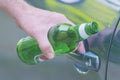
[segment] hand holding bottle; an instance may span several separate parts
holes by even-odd
[[[54,56],[54,52],[52,47],[48,40],[47,35],[47,33],[50,28],[50,27],[55,26],[58,24],[65,23],[73,24],[72,22],[67,19],[64,15],[59,13],[53,12],[48,11],[36,8],[26,3],[25,0],[11,0],[13,1],[5,0],[0,0],[0,8],[1,8],[13,17],[16,22],[22,30],[23,30],[29,35],[36,39],[39,44],[39,46],[41,50],[44,55],[40,58],[47,60],[45,59],[52,59]],[[84,49],[83,47],[82,49]]]
[[[98,26],[96,22],[91,22],[89,23],[85,23],[73,26],[69,24],[61,24],[50,28],[47,34],[47,38],[51,44],[53,49],[54,49],[55,55],[67,54],[74,51],[76,48],[78,43],[81,41],[86,39],[90,36],[98,32]],[[28,36],[28,37],[23,38],[18,42],[17,46],[17,50],[19,58],[24,62],[28,64],[35,64],[41,62],[41,59],[40,59],[42,52],[42,50],[40,50],[37,42],[34,38]],[[78,50],[80,51],[79,48]],[[82,45],[81,43],[80,45]],[[84,47],[83,45],[82,47]]]

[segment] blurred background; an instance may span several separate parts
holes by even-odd
[[[18,28],[11,16],[1,10],[0,11],[0,80],[103,80],[104,70],[102,67],[99,74],[98,73],[93,71],[88,74],[84,75],[84,76],[80,74],[76,71],[72,65],[72,64],[69,59],[65,56],[64,55],[55,57],[53,60],[47,61],[46,62],[35,65],[28,65],[20,61],[20,60],[17,55],[16,49],[16,45],[19,39],[28,35]],[[100,4],[98,5],[101,6],[104,11],[102,13],[95,11],[100,9],[101,11],[101,8],[99,7],[95,10],[94,9],[93,7],[97,6],[96,5],[91,7],[84,5],[85,2],[88,5],[88,3],[91,1],[89,0],[71,0],[68,2],[69,0],[27,0],[29,3],[39,8],[41,8],[49,10],[60,12],[66,14],[71,13],[68,15],[71,20],[76,23],[81,23],[85,21],[90,21],[95,19],[97,21],[102,23],[98,23],[102,26],[100,28],[101,30],[105,28],[111,27],[114,21],[117,16],[116,12],[119,10],[120,2],[119,0],[115,0],[113,1],[118,2],[113,5],[112,10],[110,9],[109,11],[108,7],[104,7]],[[97,12],[95,18],[92,14],[85,12],[86,14],[90,16],[85,16],[87,18],[83,20],[84,17],[80,16],[85,13],[80,14],[78,14],[82,12],[78,11],[76,13],[76,10],[80,7],[83,12],[89,10],[88,7],[90,7],[90,9],[92,9],[93,12]],[[97,0],[99,3],[99,1],[104,3],[106,5],[111,7],[109,3],[108,5],[108,2],[111,2],[111,0]],[[74,8],[65,6],[64,4],[66,4],[72,6]],[[56,6],[55,3],[56,3],[60,4]],[[113,66],[114,68],[118,68],[119,67]],[[102,16],[105,12],[106,15]],[[106,17],[104,16],[109,16],[108,15],[112,17]],[[64,6],[64,9],[60,7]],[[120,75],[116,74],[117,77]],[[105,2],[103,1],[108,1],[107,3]],[[97,1],[95,0],[91,0],[92,1]],[[82,3],[82,4],[78,4],[78,3]],[[91,3],[89,4],[91,5],[93,4]],[[108,25],[109,23],[109,26],[105,26]],[[72,12],[73,10],[74,14]],[[104,24],[104,25],[102,24],[103,22]],[[112,71],[112,72],[116,73],[113,71]],[[84,7],[83,9],[81,8]],[[74,17],[75,19],[72,18]],[[100,21],[103,20],[105,21]],[[120,70],[115,70],[118,71]],[[48,4],[49,2],[49,6]],[[118,6],[115,6],[116,5]],[[67,10],[69,11],[66,11]],[[108,13],[110,14],[107,14]],[[99,17],[96,17],[97,16]]]

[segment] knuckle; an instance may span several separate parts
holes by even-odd
[[[59,13],[55,13],[55,15],[54,16],[62,18],[66,18],[67,17],[63,14]]]

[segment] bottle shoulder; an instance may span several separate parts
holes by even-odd
[[[55,39],[53,40],[63,40],[73,35],[75,35],[75,32],[74,27],[70,26],[72,25],[66,24],[63,24],[59,25],[55,27],[53,27],[49,30],[48,35],[49,39],[51,37]]]

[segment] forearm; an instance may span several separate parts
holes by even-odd
[[[23,0],[0,0],[0,8],[1,8],[15,18],[20,17],[22,17],[23,14],[21,14],[28,10],[30,9],[26,9],[31,5],[29,5]]]
[[[20,18],[21,17],[27,13],[28,13],[32,12],[32,8],[36,8],[32,6],[25,2],[25,0],[0,0],[0,8],[7,12],[8,13],[16,19],[16,18]],[[42,10],[41,9],[41,11],[42,11]]]

